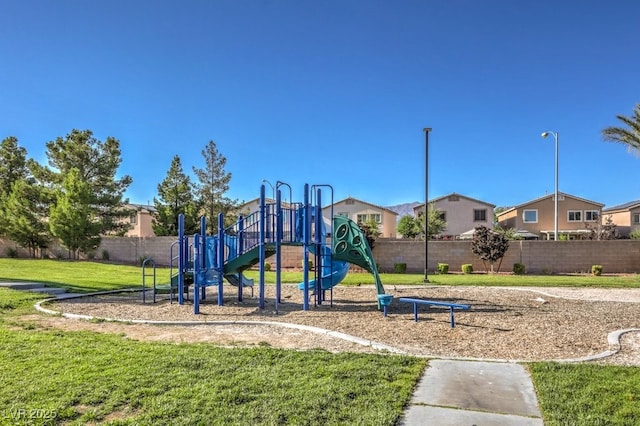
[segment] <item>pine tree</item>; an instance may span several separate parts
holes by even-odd
[[[6,218],[5,227],[5,233],[7,237],[21,246],[29,249],[31,257],[35,257],[39,250],[46,249],[51,238],[49,232],[46,220],[47,217],[46,204],[42,202],[42,191],[38,187],[24,179],[19,179],[13,183],[11,192],[8,196],[4,198],[3,209]]]
[[[124,193],[133,180],[127,175],[117,179],[116,174],[122,160],[119,140],[109,137],[103,142],[95,138],[90,130],[82,131],[75,129],[63,138],[59,136],[56,140],[46,143],[47,149],[46,153],[49,167],[33,162],[31,168],[36,178],[46,187],[59,192],[64,182],[73,169],[77,170],[75,178],[86,184],[89,192],[89,215],[99,218],[100,226],[95,236],[108,233],[121,233],[130,226],[121,220],[131,213],[121,207],[129,201],[122,198]]]
[[[8,199],[11,193],[13,184],[19,180],[28,178],[29,173],[27,165],[26,153],[26,149],[19,146],[17,138],[11,136],[2,140],[0,144],[0,235],[6,235],[7,231],[8,222],[10,218],[5,208]]]
[[[157,211],[157,215],[152,224],[153,229],[155,234],[159,236],[173,236],[178,234],[178,216],[182,213],[185,217],[185,234],[191,234],[199,232],[199,228],[198,215],[199,207],[194,197],[194,186],[189,176],[184,173],[180,158],[177,154],[172,160],[171,165],[164,180],[157,187],[158,197],[154,199],[154,204]]]
[[[66,174],[61,188],[56,193],[56,201],[50,211],[50,228],[54,236],[58,237],[62,243],[71,253],[73,258],[77,258],[78,252],[88,253],[96,248],[100,243],[101,239],[100,234],[101,224],[98,217],[94,213],[91,203],[94,198],[90,186],[82,177],[76,168],[71,168]]]
[[[229,185],[232,174],[225,171],[226,159],[218,150],[214,141],[210,141],[202,152],[205,162],[205,169],[193,167],[194,173],[198,180],[196,187],[195,194],[198,202],[203,208],[207,223],[207,229],[209,234],[216,234],[218,225],[217,215],[220,213],[224,214],[226,224],[229,225],[235,221],[235,217],[229,214],[238,208],[238,202],[225,197],[225,193],[229,190]]]

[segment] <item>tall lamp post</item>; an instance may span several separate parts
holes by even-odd
[[[425,135],[425,205],[424,219],[425,239],[425,252],[424,275],[424,283],[429,283],[428,274],[427,272],[428,268],[428,242],[429,238],[428,225],[428,165],[429,139],[429,133],[433,128],[423,128]]]
[[[558,164],[558,141],[559,137],[558,132],[546,131],[541,134],[542,138],[546,138],[550,134],[554,136],[555,142],[555,175],[554,212],[554,240],[558,242],[558,172],[559,168]]]

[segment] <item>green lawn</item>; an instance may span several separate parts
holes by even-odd
[[[50,260],[16,259],[0,259],[0,281],[40,281],[49,285],[66,287],[71,291],[94,291],[138,287],[142,285],[142,271],[140,267],[90,262],[74,262]],[[609,275],[595,276],[586,274],[580,275],[524,275],[475,273],[465,274],[428,275],[429,285],[524,286],[563,287],[640,288],[640,274],[625,275]],[[424,274],[380,274],[382,283],[392,285],[424,285]],[[374,277],[368,273],[352,273],[348,273],[341,285],[366,285],[375,283]],[[303,273],[283,271],[281,277],[282,283],[297,283],[302,281]],[[169,283],[169,268],[157,268],[156,277],[159,284]],[[269,284],[276,283],[275,271],[265,272],[265,282]],[[259,272],[255,270],[248,270],[245,276],[258,280]]]
[[[392,425],[396,423],[425,365],[425,361],[413,357],[353,354],[331,354],[320,350],[303,352],[280,350],[267,347],[224,349],[211,344],[174,344],[131,341],[122,336],[83,332],[64,332],[41,328],[36,323],[20,321],[19,316],[33,313],[32,304],[42,296],[0,288],[0,411],[0,424],[85,424],[91,422],[106,422],[112,424],[363,424]],[[546,425],[621,425],[640,424],[640,369],[590,364],[563,364],[543,362],[529,364]],[[106,290],[141,286],[141,268],[86,262],[0,259],[0,281],[40,281],[78,291]],[[640,287],[639,276],[534,276],[449,274],[429,276],[431,285],[456,285]],[[383,274],[385,284],[422,284],[422,274]],[[373,282],[370,274],[349,274],[347,285],[368,284]],[[302,273],[286,273],[282,279],[286,282],[299,282]],[[158,275],[168,281],[168,269],[158,269]],[[268,272],[267,282],[275,282],[274,272]],[[29,413],[42,418],[26,418]],[[257,272],[251,271],[249,276],[257,277]]]
[[[425,360],[412,357],[392,355],[387,356],[349,353],[335,354],[320,350],[300,352],[265,347],[227,349],[211,344],[179,344],[132,341],[120,335],[85,332],[66,332],[41,328],[37,323],[19,321],[19,315],[32,312],[32,304],[42,296],[0,288],[0,424],[84,424],[109,420],[118,425],[155,425],[160,424],[189,425],[306,424],[311,425],[340,424],[362,424],[393,425],[398,421],[426,364]]]

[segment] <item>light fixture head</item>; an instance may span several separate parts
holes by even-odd
[[[550,132],[546,131],[541,134],[542,138],[546,138],[549,134],[549,133]]]

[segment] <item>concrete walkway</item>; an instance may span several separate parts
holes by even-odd
[[[543,425],[534,388],[530,376],[522,365],[510,363],[448,360],[433,359],[429,361],[426,372],[418,384],[409,407],[405,413],[402,424],[406,426],[423,425],[454,426],[511,425],[526,426]]]

